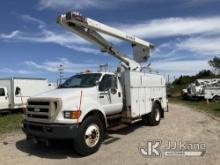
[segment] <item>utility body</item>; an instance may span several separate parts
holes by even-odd
[[[166,96],[166,85],[165,78],[161,75],[142,72],[142,68],[139,62],[146,62],[150,55],[151,50],[154,46],[150,43],[129,35],[118,30],[98,22],[89,18],[83,17],[79,13],[69,12],[58,17],[57,22],[88,41],[98,46],[102,52],[105,52],[115,57],[121,61],[121,65],[118,67],[116,72],[87,72],[74,75],[68,79],[56,89],[30,98],[28,104],[24,122],[23,129],[28,138],[34,138],[36,142],[47,139],[47,140],[54,139],[72,139],[74,142],[75,151],[82,155],[87,155],[96,152],[99,148],[104,137],[104,133],[110,128],[116,127],[123,123],[133,123],[142,120],[150,125],[159,125],[160,119],[164,117],[164,111],[168,111],[168,102]],[[129,58],[119,51],[109,42],[102,37],[100,33],[104,33],[111,36],[124,40],[130,43],[133,49],[133,59]]]
[[[216,81],[211,84],[206,85],[205,90],[204,94],[205,92],[205,99],[219,102],[220,100],[220,79],[217,79]]]
[[[11,110],[18,109],[22,108],[26,106],[27,99],[31,96],[54,89],[57,87],[53,84],[49,84],[47,79],[39,78],[29,78],[17,77],[13,77],[11,78],[1,78],[0,81],[0,112],[5,112]]]

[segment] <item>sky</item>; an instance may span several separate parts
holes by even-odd
[[[22,77],[40,77],[47,78],[54,83],[59,76],[58,69],[61,63],[64,67],[64,76],[67,77],[88,69],[97,71],[100,64],[104,64],[108,63],[110,70],[114,70],[119,63],[119,61],[109,55],[101,53],[97,48],[62,27],[56,23],[56,17],[69,11],[78,11],[84,16],[91,18],[116,28],[150,42],[156,46],[148,62],[144,65],[151,64],[151,70],[172,78],[182,75],[192,75],[203,69],[211,69],[207,61],[220,54],[220,0],[120,0],[37,0],[21,0],[17,1],[1,0],[0,13],[1,24],[0,29],[0,48],[1,52],[0,69],[0,77],[9,77],[13,76]],[[132,50],[129,43],[123,42],[112,41],[117,47],[128,56],[132,58]]]

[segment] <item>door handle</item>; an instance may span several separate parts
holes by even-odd
[[[104,96],[99,96],[99,98],[104,98]]]
[[[121,92],[118,92],[118,97],[121,97]]]

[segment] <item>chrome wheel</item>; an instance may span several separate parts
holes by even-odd
[[[100,132],[99,127],[95,124],[90,125],[88,128],[87,128],[85,132],[85,136],[84,139],[85,137],[85,141],[87,145],[87,146],[92,147],[96,146],[96,145],[98,142],[100,138]]]

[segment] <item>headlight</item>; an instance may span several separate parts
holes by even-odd
[[[75,111],[64,111],[63,114],[65,119],[78,119],[80,116],[81,115],[81,111],[79,110]]]

